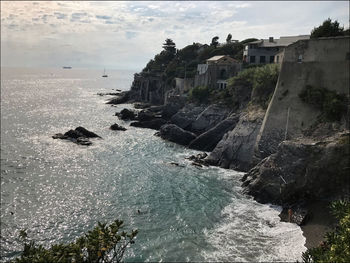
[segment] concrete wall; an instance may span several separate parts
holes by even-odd
[[[350,37],[336,37],[334,38],[328,38],[304,40],[299,41],[287,47],[285,51],[280,73],[276,88],[266,113],[262,126],[258,135],[255,149],[255,153],[258,157],[263,158],[275,152],[279,143],[286,139],[293,139],[302,136],[303,131],[315,123],[317,116],[321,113],[316,108],[300,100],[298,95],[305,86],[310,85],[314,87],[322,87],[335,91],[340,94],[345,94],[349,97],[349,50],[350,46],[349,41]]]
[[[179,93],[183,93],[187,92],[192,88],[194,87],[194,79],[192,78],[185,78],[187,79],[179,78],[175,78],[175,83],[176,81],[175,88]]]

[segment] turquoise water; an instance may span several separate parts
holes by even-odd
[[[38,242],[46,245],[61,242],[69,242],[93,227],[98,221],[109,222],[117,218],[124,220],[127,229],[139,229],[135,245],[128,250],[125,260],[133,261],[292,261],[300,258],[305,240],[299,227],[295,225],[279,222],[279,207],[259,204],[241,193],[240,183],[241,173],[213,167],[199,168],[192,165],[184,158],[196,152],[156,137],[153,130],[130,127],[128,122],[118,120],[114,113],[129,105],[110,106],[103,103],[110,97],[95,95],[99,92],[111,92],[115,89],[129,90],[134,71],[111,71],[108,78],[101,78],[101,72],[89,70],[37,69],[2,69],[1,87],[1,248],[3,261],[18,255],[21,248],[18,238],[19,229],[28,229],[29,236]],[[94,139],[91,147],[80,146],[66,141],[51,139],[53,134],[77,127],[82,126],[100,135],[104,139]],[[109,126],[116,122],[129,129],[125,132],[109,130]],[[182,166],[174,166],[170,162],[177,162]]]

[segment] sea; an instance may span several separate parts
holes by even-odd
[[[3,68],[1,75],[1,261],[6,262],[20,255],[23,248],[19,238],[20,230],[26,229],[29,239],[48,247],[53,244],[71,242],[96,226],[97,222],[110,223],[117,219],[124,221],[126,231],[139,229],[135,244],[128,248],[124,258],[128,262],[138,261],[167,262],[201,261],[262,262],[300,260],[305,248],[305,239],[298,225],[279,221],[280,207],[258,203],[242,192],[240,179],[244,173],[213,167],[195,167],[185,158],[198,152],[162,139],[154,135],[156,131],[128,126],[131,122],[119,120],[115,113],[125,108],[133,108],[130,104],[112,106],[105,103],[111,96],[101,96],[97,94],[130,89],[135,71],[119,70],[109,70],[107,78],[102,78],[102,70],[49,68],[42,69],[28,68]],[[81,126],[100,135],[101,139],[92,139],[93,144],[87,147],[64,140],[54,140],[51,135],[64,132]],[[124,126],[127,131],[113,131],[108,128],[115,123]]]

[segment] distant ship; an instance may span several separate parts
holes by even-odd
[[[72,69],[72,67],[70,66],[63,66],[63,69]]]
[[[104,72],[102,76],[103,77],[108,77],[108,76],[105,71],[105,70],[104,68]]]

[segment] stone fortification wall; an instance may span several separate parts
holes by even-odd
[[[287,47],[285,51],[284,58],[276,88],[268,108],[258,135],[255,149],[255,153],[259,158],[263,158],[275,152],[279,143],[286,139],[294,139],[302,136],[303,131],[309,128],[315,121],[320,112],[312,106],[305,103],[299,98],[299,94],[305,86],[309,85],[315,87],[325,88],[335,91],[340,94],[349,94],[349,37],[335,37],[333,38],[326,38],[303,40],[297,42]]]

